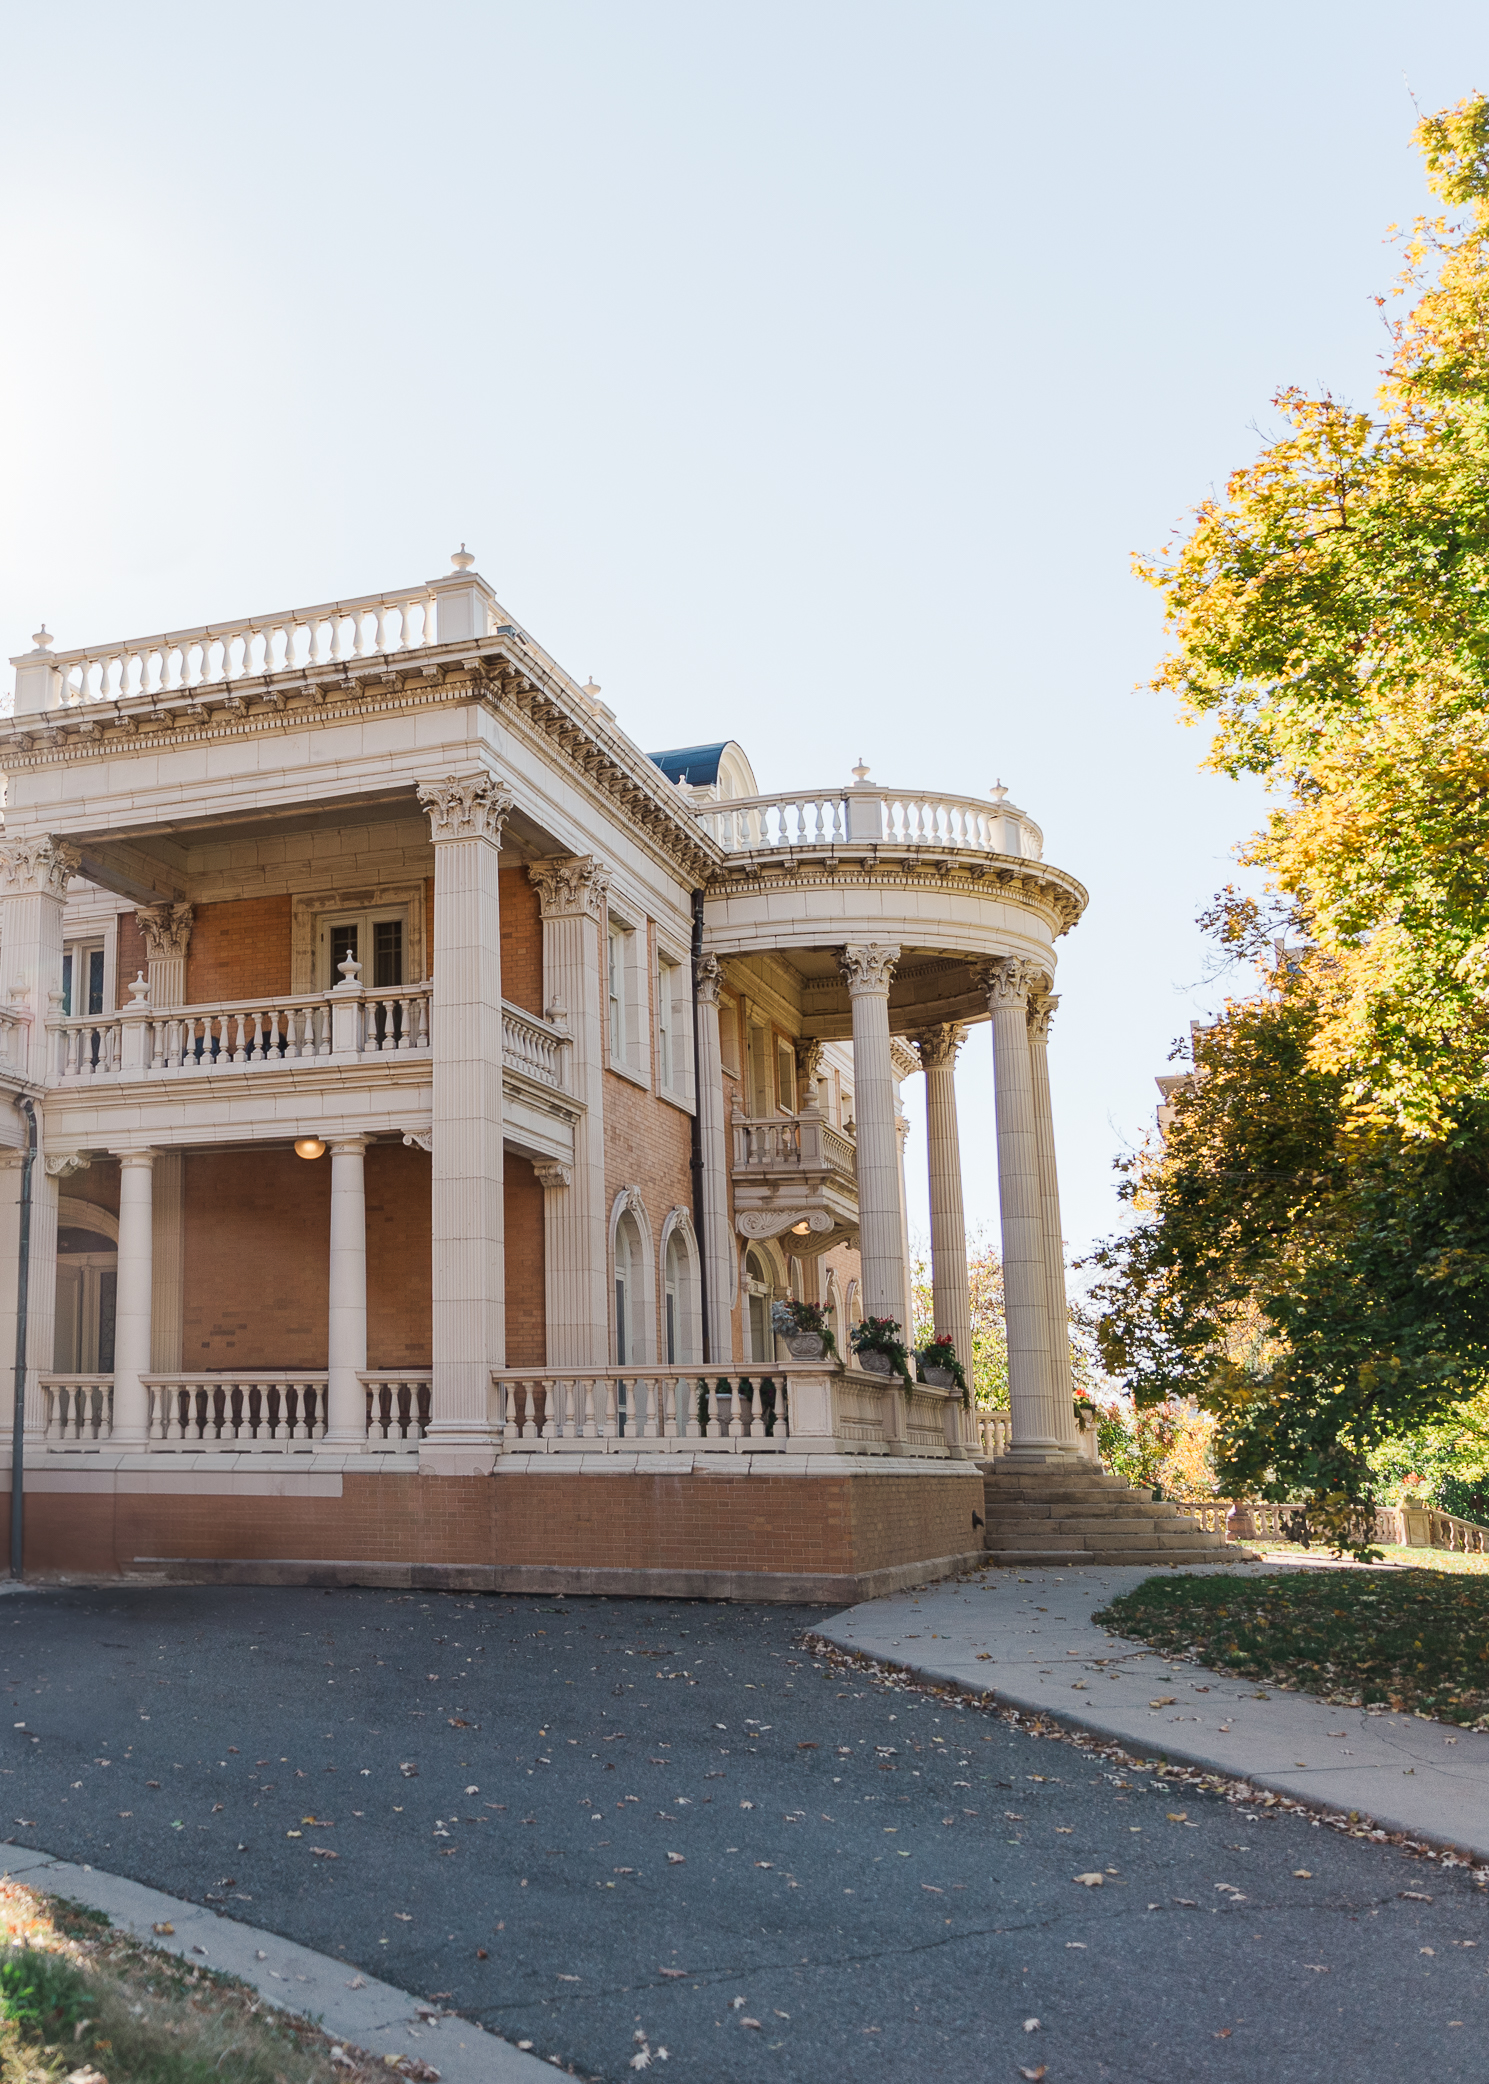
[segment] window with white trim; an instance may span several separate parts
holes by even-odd
[[[360,973],[351,973],[365,990],[395,989],[407,983],[407,954],[410,938],[407,906],[402,904],[355,911],[324,912],[317,916],[316,952],[319,989],[333,989],[344,981],[340,966],[348,957],[360,964]]]
[[[105,963],[105,942],[101,939],[69,942],[64,945],[62,972],[63,1015],[89,1016],[104,1013]]]
[[[690,1099],[692,1086],[691,1021],[691,1002],[686,987],[687,971],[681,961],[659,950],[656,971],[657,1089],[683,1101]]]
[[[752,1119],[770,1118],[775,1112],[772,1100],[772,1083],[769,1030],[763,1025],[750,1022],[746,1035],[746,1084],[749,1113]]]
[[[796,1112],[797,1102],[796,1097],[795,1054],[791,1043],[783,1037],[777,1036],[777,1079],[780,1110],[788,1114]]]
[[[644,1080],[646,1071],[642,1050],[643,1022],[646,993],[645,972],[640,959],[641,932],[612,912],[609,919],[607,945],[608,1045],[610,1063]]]

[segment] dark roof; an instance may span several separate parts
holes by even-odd
[[[670,781],[695,786],[711,786],[717,782],[721,758],[729,742],[652,753],[648,755]]]

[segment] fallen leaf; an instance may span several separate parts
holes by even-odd
[[[1166,1812],[1167,1820],[1174,1821],[1183,1822],[1187,1820],[1187,1812],[1181,1811],[1179,1812]]]
[[[1104,1876],[1099,1872],[1094,1871],[1078,1874],[1072,1878],[1077,1884],[1090,1888],[1104,1886]]]
[[[321,1847],[310,1847],[313,1856],[336,1860],[340,1856],[336,1851]]]
[[[1423,1892],[1412,1890],[1404,1890],[1397,1893],[1402,1900],[1408,1900],[1431,1903],[1433,1899],[1431,1895]]]
[[[1019,2071],[1020,2076],[1031,2084],[1038,2084],[1046,2075],[1046,2066],[1042,2064],[1033,2068],[1021,2067]]]
[[[152,1929],[155,1934],[163,1936],[174,1936],[174,1925],[169,1922],[160,1922],[153,1925]]]
[[[749,2017],[743,2017],[739,2022],[742,2028],[749,2028],[757,2030],[763,2030],[760,2021]]]
[[[685,1856],[675,1852],[669,1851],[666,1856],[667,1860],[669,1864],[680,1864],[685,1863]]]
[[[402,1913],[394,1913],[393,1916],[400,1921],[407,1922],[412,1922],[412,1914]]]
[[[685,1979],[689,1972],[672,1968],[663,1968],[658,1971],[662,1976],[672,1979]]]
[[[1232,2029],[1223,2029],[1214,2033],[1211,2037],[1218,2038],[1226,2038],[1231,2037]]]
[[[819,1748],[818,1743],[814,1740],[798,1742],[796,1749],[803,1750]]]
[[[346,1987],[354,1989],[365,1987],[365,1980],[359,1974],[347,1982]]]
[[[1322,1964],[1302,1964],[1308,1969],[1313,1972],[1330,1972],[1328,1965]]]
[[[1311,1870],[1298,1869],[1293,1871],[1294,1878],[1313,1878]]]
[[[1149,1707],[1155,1709],[1167,1705],[1174,1704],[1176,1696],[1161,1696],[1149,1701]]]
[[[1037,2017],[1031,2017],[1024,2020],[1023,2025],[1023,2029],[1026,2034],[1038,2030],[1041,2023]]]

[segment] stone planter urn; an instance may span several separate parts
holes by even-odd
[[[876,1350],[863,1350],[855,1355],[859,1369],[873,1375],[888,1377],[895,1372],[893,1363],[889,1355]]]
[[[942,1389],[951,1389],[955,1387],[954,1377],[944,1368],[927,1365],[922,1368],[926,1385]]]
[[[1231,1505],[1226,1515],[1226,1535],[1232,1541],[1242,1541],[1256,1538],[1255,1515],[1249,1503],[1238,1502]]]
[[[787,1336],[784,1342],[793,1360],[819,1360],[823,1358],[826,1350],[823,1338],[819,1333],[799,1332]]]

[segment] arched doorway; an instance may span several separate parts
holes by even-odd
[[[57,1263],[53,1372],[72,1375],[109,1374],[113,1372],[117,1291],[117,1219],[110,1211],[70,1196],[61,1196],[58,1208]]]

